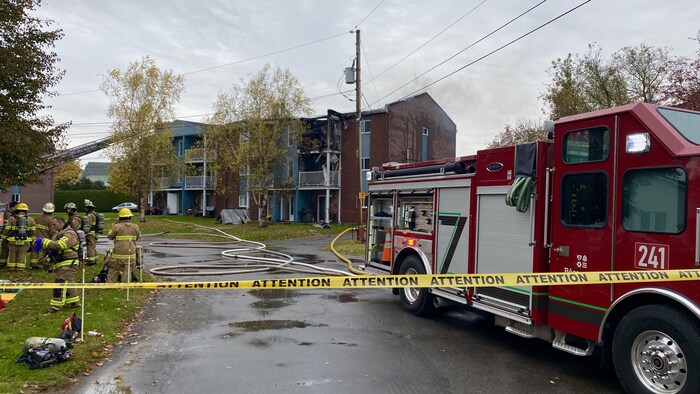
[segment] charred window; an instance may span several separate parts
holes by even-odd
[[[565,134],[563,148],[563,159],[565,163],[570,164],[604,161],[608,158],[610,149],[610,130],[606,127],[598,127],[588,129],[572,131]]]
[[[686,223],[687,179],[685,171],[680,168],[654,168],[650,169],[639,169],[626,172],[623,179],[622,223],[624,228],[629,231],[665,233],[680,233],[685,229]]]
[[[601,228],[605,226],[607,221],[608,179],[606,174],[601,172],[593,173],[567,174],[563,177],[562,194],[561,219],[563,224],[568,226],[591,227]]]

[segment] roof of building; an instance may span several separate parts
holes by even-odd
[[[109,168],[110,163],[106,162],[88,162],[85,167],[83,171],[83,176],[87,178],[93,176],[109,176]]]

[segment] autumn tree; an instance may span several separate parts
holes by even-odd
[[[39,174],[36,170],[40,169],[44,163],[42,156],[55,152],[55,146],[68,124],[55,125],[52,117],[38,114],[50,106],[43,104],[43,98],[55,95],[50,89],[60,81],[64,73],[55,67],[59,59],[53,49],[56,41],[64,37],[61,29],[50,30],[53,21],[36,18],[30,15],[40,4],[40,0],[2,0],[0,4],[0,147],[4,147],[0,152],[0,189],[31,182],[37,180]]]
[[[212,166],[217,178],[215,193],[225,196],[242,183],[244,187],[252,196],[254,202],[258,208],[258,217],[261,227],[265,225],[269,197],[272,190],[283,188],[290,183],[285,175],[284,166],[289,161],[288,139],[297,140],[305,126],[299,119],[302,115],[311,113],[310,102],[296,77],[288,70],[278,66],[273,67],[268,64],[247,80],[242,79],[239,83],[233,85],[230,91],[220,93],[214,105],[206,138],[206,147],[209,151],[208,157],[217,157]]]
[[[150,191],[161,187],[161,180],[178,171],[174,148],[172,144],[172,133],[167,124],[174,116],[173,107],[179,100],[184,87],[184,78],[169,71],[160,70],[153,59],[146,57],[132,63],[126,71],[115,69],[104,77],[101,88],[111,101],[108,110],[109,117],[113,119],[112,132],[113,138],[120,142],[109,149],[112,164],[110,168],[109,183],[111,188],[118,192],[136,196],[139,202],[141,221],[145,221],[146,198]]]
[[[660,103],[663,97],[663,91],[668,81],[669,65],[671,61],[670,52],[670,48],[666,47],[661,48],[649,46],[643,43],[637,47],[624,47],[612,55],[612,62],[619,71],[623,77],[630,102]]]
[[[685,58],[677,58],[673,60],[669,66],[669,82],[667,87],[664,92],[664,100],[673,105],[692,110],[700,111],[700,47],[696,53],[695,59]],[[695,39],[700,45],[700,31],[698,31]]]
[[[523,143],[539,141],[546,141],[547,138],[542,121],[526,120],[520,119],[513,125],[506,124],[503,130],[495,136],[487,146],[489,148],[493,148],[506,146],[510,146]]]
[[[547,107],[545,111],[551,118],[556,118],[629,103],[629,99],[626,82],[619,66],[610,60],[604,59],[601,55],[601,50],[596,44],[590,44],[587,55],[569,54],[563,59],[555,59],[548,71],[553,80],[546,86],[546,90],[542,97]]]
[[[74,160],[63,164],[59,166],[54,169],[54,180],[56,184],[61,185],[68,185],[77,183],[80,180],[82,171],[78,160]]]

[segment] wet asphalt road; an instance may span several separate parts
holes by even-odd
[[[398,297],[383,289],[351,290],[159,290],[122,345],[116,347],[113,357],[94,369],[78,388],[74,387],[65,392],[98,393],[257,393],[281,392],[366,393],[622,393],[613,372],[600,369],[597,357],[581,358],[552,349],[545,341],[519,338],[492,325],[487,317],[469,311],[451,310],[435,318],[417,318],[402,311]],[[219,249],[193,249],[150,246],[146,238],[146,267],[218,260]],[[273,243],[270,247],[289,253],[304,262],[342,269],[331,253],[320,250],[332,240],[326,237]],[[295,276],[287,273],[237,275],[236,279]],[[196,277],[190,280],[219,280],[223,278]]]

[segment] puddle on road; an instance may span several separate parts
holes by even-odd
[[[253,332],[267,330],[275,330],[311,327],[325,327],[325,324],[312,324],[304,321],[290,320],[258,320],[254,321],[249,321],[229,323],[229,326],[236,328],[240,328],[248,332]]]
[[[330,300],[338,301],[342,303],[364,302],[364,300],[359,298],[357,298],[355,294],[347,293],[343,293],[345,294],[331,295],[327,295],[322,297],[322,298]]]
[[[291,303],[287,302],[285,298],[285,300],[265,300],[257,301],[251,304],[252,307],[258,309],[278,309],[287,306],[291,305]]]
[[[260,299],[269,300],[277,299],[281,299],[294,300],[293,296],[300,295],[303,293],[296,292],[289,290],[265,289],[256,289],[248,292],[250,294]]]

